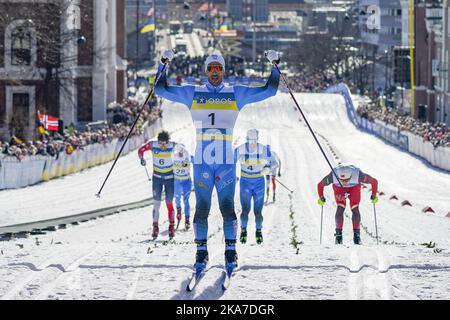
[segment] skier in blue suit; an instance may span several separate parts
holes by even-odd
[[[182,218],[182,202],[184,203],[185,223],[185,231],[189,230],[190,226],[190,205],[189,200],[191,192],[192,187],[191,170],[191,164],[193,161],[193,157],[189,155],[189,153],[185,146],[181,144],[176,146],[174,153],[174,158],[173,162],[174,166],[175,186],[175,190],[174,192],[177,214],[178,226]]]
[[[197,272],[201,272],[206,266],[208,259],[207,243],[208,227],[208,217],[211,206],[211,199],[213,188],[217,191],[220,210],[223,218],[223,225],[225,240],[225,261],[227,272],[232,271],[237,265],[236,239],[237,235],[237,220],[234,205],[234,201],[236,178],[236,167],[232,145],[234,127],[239,113],[246,105],[264,100],[276,95],[280,79],[280,75],[274,66],[266,85],[259,87],[252,87],[240,85],[228,86],[223,83],[223,76],[225,69],[225,60],[220,54],[212,54],[206,58],[205,69],[209,81],[204,85],[198,86],[191,85],[177,86],[168,85],[165,71],[155,85],[155,93],[162,98],[185,105],[190,111],[196,130],[197,145],[194,157],[194,186],[196,198],[196,205],[193,225],[197,247],[195,268]],[[158,69],[160,74],[165,64],[169,63],[174,58],[173,50],[165,50]],[[265,55],[272,64],[279,63],[279,54],[271,49]]]
[[[247,142],[238,147],[235,151],[235,161],[239,163],[241,168],[240,191],[240,199],[242,208],[241,221],[241,231],[240,240],[243,244],[247,242],[247,233],[248,217],[251,207],[251,201],[253,198],[256,227],[256,238],[257,244],[262,244],[263,240],[262,230],[263,222],[263,217],[262,212],[264,204],[265,186],[264,170],[270,165],[271,154],[270,147],[258,143],[259,133],[256,129],[250,129],[247,134]]]

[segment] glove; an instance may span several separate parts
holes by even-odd
[[[318,199],[318,203],[320,206],[324,206],[326,202],[325,196],[324,198],[322,195],[322,197]]]
[[[163,64],[168,63],[172,61],[174,57],[174,53],[173,50],[165,50],[162,55],[161,60],[161,61]]]
[[[378,202],[379,198],[375,195],[371,195],[371,201],[374,205],[375,204]]]
[[[142,166],[146,166],[146,161],[143,157],[142,159],[141,157],[140,162]]]
[[[281,173],[278,173],[278,177],[281,177]]]
[[[280,60],[279,53],[273,50],[269,50],[265,52],[266,59],[267,58],[271,64],[279,64]]]

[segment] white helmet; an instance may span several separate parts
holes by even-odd
[[[340,180],[347,180],[351,178],[352,177],[353,169],[350,165],[340,165],[340,166],[336,168],[336,173],[338,176]]]
[[[215,53],[208,56],[205,62],[205,72],[209,71],[207,69],[208,65],[215,62],[220,64],[225,72],[225,61],[223,57],[219,54]]]
[[[185,145],[183,144],[176,144],[175,148],[174,149],[174,153],[178,155],[179,157],[183,157],[184,154],[186,149],[185,150]]]
[[[258,130],[254,129],[250,129],[249,131],[248,129],[247,136],[247,142],[248,142],[252,141],[257,142],[259,137],[259,133]]]

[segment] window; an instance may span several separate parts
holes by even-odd
[[[36,31],[33,26],[34,24],[32,20],[13,20],[7,27],[5,31],[4,44],[4,54],[5,68],[10,69],[28,67],[34,67],[37,62],[37,44]]]
[[[20,135],[28,139],[32,137],[34,126],[35,104],[35,86],[6,86],[6,122],[9,128],[10,134]]]
[[[31,31],[22,27],[17,27],[12,30],[11,36],[11,65],[18,66],[31,66],[31,60],[32,38]]]
[[[24,126],[28,126],[29,110],[29,94],[27,93],[14,93],[13,96],[13,117],[15,117],[17,121],[24,124]]]

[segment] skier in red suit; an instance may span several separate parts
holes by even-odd
[[[324,187],[333,184],[333,187],[337,209],[335,218],[336,222],[336,244],[342,244],[342,233],[344,217],[344,213],[346,206],[346,199],[348,198],[350,202],[350,206],[352,213],[352,218],[354,234],[354,244],[361,244],[360,233],[360,222],[361,218],[359,209],[359,205],[361,198],[361,183],[370,183],[372,187],[372,191],[371,200],[374,204],[378,202],[377,191],[378,193],[378,181],[369,175],[364,173],[357,167],[350,165],[340,165],[333,170],[339,178],[339,182],[331,171],[318,185],[318,191],[319,197],[318,204],[322,206],[325,204],[326,200],[323,193],[324,191]]]

